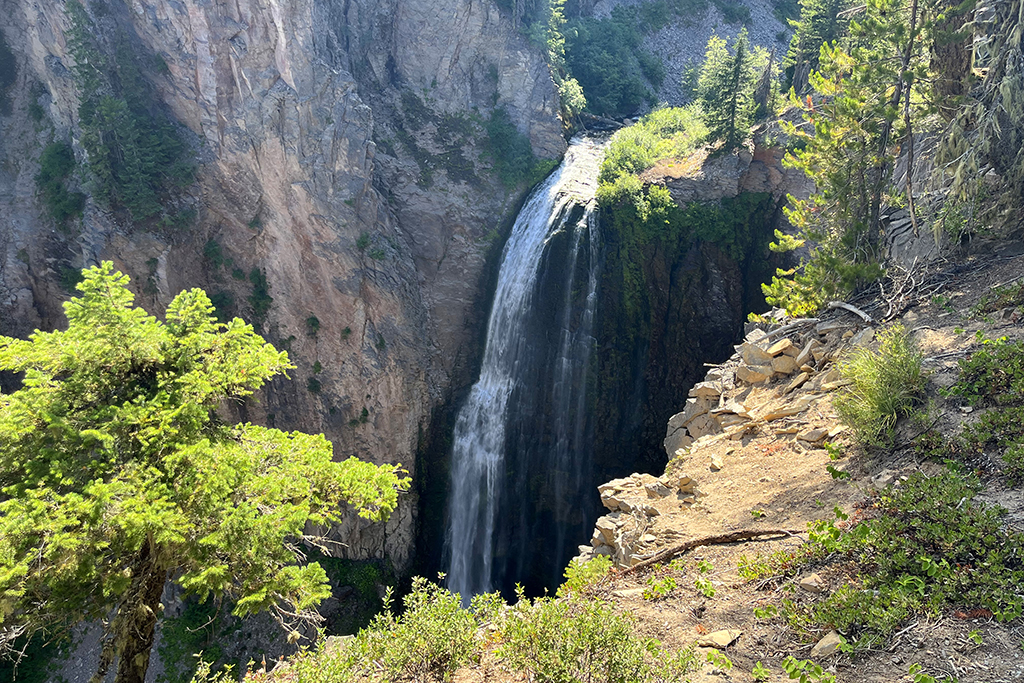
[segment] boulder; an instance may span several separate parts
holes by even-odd
[[[812,356],[812,350],[820,344],[816,341],[818,340],[809,340],[804,347],[796,357],[796,362],[798,366],[802,366],[808,363]]]
[[[737,629],[727,629],[710,633],[697,639],[694,644],[699,647],[707,647],[719,649],[725,649],[737,641],[742,636],[743,632]]]
[[[764,382],[771,378],[774,371],[771,366],[769,356],[768,365],[742,365],[737,369],[736,375],[738,379],[749,384],[755,384]]]
[[[840,646],[844,644],[845,640],[835,631],[831,631],[817,643],[811,651],[810,658],[815,660],[832,655],[839,650]]]
[[[787,355],[780,355],[772,359],[771,366],[774,372],[788,375],[796,371],[798,367],[794,358]]]
[[[659,481],[646,484],[645,488],[648,498],[655,499],[659,499],[664,498],[671,494],[671,490]]]
[[[687,428],[691,437],[697,437],[702,436],[717,430],[717,425],[710,415],[704,414],[694,419]]]
[[[810,374],[806,372],[802,372],[794,378],[793,378],[784,390],[784,394],[790,393],[804,384],[809,378]]]
[[[605,545],[613,545],[617,526],[614,520],[608,516],[602,516],[597,521],[595,525],[595,534],[599,534]]]
[[[754,366],[765,365],[770,365],[772,357],[763,349],[755,344],[745,343],[740,346],[739,350],[742,360],[748,365]]]
[[[820,593],[824,591],[825,587],[825,582],[817,573],[813,573],[801,579],[798,584],[802,590],[812,593]]]
[[[691,397],[707,399],[713,399],[717,400],[721,394],[721,388],[714,383],[705,381],[697,384],[692,387],[689,392],[689,396]]]
[[[794,348],[793,342],[788,338],[783,338],[776,342],[768,348],[766,352],[771,356],[774,357],[784,353],[788,350]]]
[[[827,434],[827,430],[822,428],[815,428],[813,429],[805,430],[797,435],[797,439],[803,441],[810,443],[817,443],[823,440]]]

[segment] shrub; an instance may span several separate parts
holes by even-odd
[[[261,325],[269,311],[274,299],[269,295],[269,284],[267,280],[265,272],[258,268],[253,268],[249,274],[249,279],[252,286],[252,294],[247,298],[252,310],[253,322],[257,325]]]
[[[187,186],[194,181],[195,165],[188,148],[171,121],[154,114],[156,99],[152,88],[139,69],[140,58],[122,34],[113,45],[105,43],[82,3],[72,0],[65,4],[70,26],[67,37],[69,50],[74,60],[72,71],[79,94],[79,121],[82,145],[86,151],[96,197],[111,204],[125,207],[135,221],[153,218],[163,212],[162,202],[174,188]]]
[[[667,654],[655,640],[636,636],[633,631],[633,620],[630,616],[617,614],[608,603],[594,599],[558,600],[550,598],[540,598],[532,602],[520,594],[519,601],[507,615],[502,633],[503,641],[497,650],[498,658],[515,670],[523,671],[540,681],[604,681],[608,683],[637,683],[649,681],[680,681],[694,664],[693,650],[683,650],[674,655]]]
[[[807,605],[784,600],[782,612],[792,626],[808,635],[823,627],[835,628],[849,637],[855,647],[871,647],[885,640],[902,627],[913,614],[923,610],[933,613],[952,607],[987,610],[1001,623],[1018,618],[1024,611],[1024,536],[1005,527],[1002,518],[1006,511],[974,500],[981,487],[978,478],[949,471],[931,478],[916,472],[908,480],[881,493],[875,504],[880,516],[846,529],[829,520],[812,524],[810,547],[818,562],[828,559],[841,563],[854,580],[818,602]],[[840,522],[847,517],[837,510]]]
[[[71,145],[63,141],[53,141],[45,147],[40,158],[40,169],[35,180],[43,202],[50,214],[59,225],[63,225],[67,219],[82,214],[85,202],[85,195],[79,192],[67,192],[66,181],[77,165]]]
[[[609,144],[601,167],[600,180],[602,184],[614,183],[622,176],[628,174],[638,174],[652,167],[660,160],[672,158],[682,158],[690,154],[707,135],[707,129],[703,122],[701,109],[695,104],[684,107],[668,107],[660,108],[643,117],[637,124],[620,130],[613,136]]]
[[[491,117],[484,125],[487,136],[486,151],[492,162],[494,170],[503,183],[509,187],[515,187],[522,183],[533,185],[541,180],[557,166],[558,161],[552,160],[538,159],[534,156],[529,138],[518,130],[504,106],[493,110]]]
[[[853,382],[835,398],[834,405],[842,420],[852,427],[858,439],[869,445],[883,444],[891,439],[893,429],[898,418],[909,414],[923,390],[925,381],[921,366],[922,358],[905,329],[899,324],[884,331],[879,335],[880,345],[878,352],[862,347],[855,350],[839,365],[842,377]]]
[[[599,581],[608,574],[612,566],[611,558],[604,556],[596,556],[588,561],[572,560],[567,567],[563,575],[565,580],[557,591],[558,597],[566,597],[582,592]]]
[[[456,669],[479,656],[481,644],[476,635],[478,623],[473,610],[462,609],[459,596],[417,576],[413,581],[412,590],[403,600],[404,612],[397,617],[391,609],[390,589],[384,600],[385,609],[347,645],[328,652],[298,658],[295,662],[295,680],[299,683],[346,681],[361,678],[377,681],[420,680],[449,680]],[[473,603],[479,605],[494,596],[478,596]]]

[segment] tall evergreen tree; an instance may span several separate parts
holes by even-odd
[[[697,95],[705,110],[705,119],[711,140],[721,140],[724,150],[733,149],[743,142],[749,132],[754,113],[753,92],[757,75],[746,32],[744,28],[734,41],[732,55],[727,48],[725,40],[714,35],[708,41],[705,58],[698,81]]]
[[[802,272],[781,273],[764,289],[769,303],[781,305],[795,315],[812,312],[829,298],[846,296],[853,289],[880,276],[880,209],[900,143],[910,143],[915,110],[910,88],[923,79],[927,67],[917,0],[869,0],[850,24],[849,50],[836,43],[821,46],[819,70],[811,73],[810,82],[816,97],[794,102],[804,109],[804,120],[814,128],[788,126],[788,132],[804,144],[785,159],[786,164],[804,171],[815,183],[816,190],[807,201],[791,198],[793,209],[786,215],[813,244],[810,260],[802,266]],[[783,250],[797,246],[798,242],[780,235],[780,242],[772,248]],[[913,210],[912,193],[907,193],[908,206]]]
[[[787,87],[791,86],[799,95],[806,92],[809,86],[809,75],[818,68],[821,45],[830,43],[844,35],[847,29],[847,21],[842,14],[849,5],[849,0],[800,0],[800,19],[790,22],[794,31],[787,54],[783,61],[783,68]]]

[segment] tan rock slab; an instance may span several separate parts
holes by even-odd
[[[817,573],[813,573],[799,580],[799,587],[803,590],[812,593],[820,593],[824,591],[825,587],[825,582]]]
[[[741,357],[746,364],[751,366],[770,365],[772,356],[759,346],[749,343],[745,343],[740,346],[740,353]]]
[[[809,379],[810,375],[808,372],[802,372],[791,380],[784,390],[786,394],[790,393],[804,384]]]
[[[806,344],[797,357],[796,360],[798,366],[803,366],[812,358],[812,351],[818,343],[816,340],[809,340]]]
[[[772,359],[771,366],[774,371],[775,372],[788,375],[796,371],[798,367],[795,360],[791,356],[785,355],[780,355]]]
[[[817,443],[823,440],[827,434],[827,430],[822,428],[813,428],[797,434],[797,439],[803,441],[810,443]]]
[[[742,636],[743,632],[738,629],[726,629],[724,630],[716,631],[708,634],[697,639],[694,644],[699,647],[707,647],[719,649],[725,649],[737,641]]]
[[[612,545],[614,542],[616,527],[615,521],[606,515],[598,519],[595,525],[595,532],[601,536],[601,540],[607,545]]]
[[[845,641],[837,632],[831,631],[817,643],[811,651],[810,658],[814,660],[829,656],[837,652],[841,646]]]
[[[783,338],[771,345],[766,351],[769,355],[774,357],[784,353],[788,350],[794,348],[793,342],[788,338]]]
[[[769,357],[768,364],[764,365],[740,365],[736,372],[737,379],[750,384],[755,384],[762,383],[770,379],[774,371],[771,366]]]
[[[710,382],[700,382],[690,389],[689,396],[694,398],[717,399],[721,394],[721,388],[715,384]]]

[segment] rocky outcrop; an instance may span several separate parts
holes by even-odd
[[[789,322],[768,331],[753,327],[729,359],[711,368],[690,391],[684,407],[668,420],[664,448],[670,463],[661,477],[639,472],[598,486],[601,502],[611,513],[597,519],[589,546],[579,546],[578,560],[586,560],[599,555],[609,556],[617,567],[629,567],[648,559],[684,534],[692,505],[707,505],[706,493],[699,488],[701,471],[716,477],[755,435],[772,435],[782,443],[791,443],[798,449],[822,449],[847,428],[820,418],[819,405],[827,395],[850,383],[841,377],[836,360],[854,348],[875,345],[874,328],[846,312],[827,320],[809,319]]]
[[[647,183],[665,185],[677,203],[697,201],[715,201],[745,193],[770,193],[777,201],[791,195],[805,200],[814,189],[813,184],[801,170],[783,166],[782,161],[786,153],[785,147],[766,142],[767,130],[762,130],[755,134],[755,143],[747,147],[742,147],[734,153],[714,155],[709,149],[701,149],[683,163],[673,160],[662,162],[640,176]]]
[[[470,378],[486,299],[486,264],[522,188],[508,190],[490,171],[482,123],[498,105],[530,140],[538,157],[556,158],[564,149],[556,95],[544,63],[492,3],[357,0],[343,3],[303,0],[286,3],[115,2],[90,10],[100,34],[125,37],[160,105],[180,126],[200,163],[197,182],[177,200],[197,211],[193,224],[175,230],[137,223],[90,200],[82,220],[60,233],[36,202],[34,180],[41,148],[53,137],[77,141],[77,103],[63,2],[7,0],[3,33],[18,61],[17,83],[9,90],[11,112],[0,121],[0,333],[22,335],[62,323],[60,275],[107,258],[133,277],[140,304],[159,311],[184,287],[203,286],[234,312],[253,319],[254,276],[263,275],[273,302],[261,327],[266,337],[289,351],[297,369],[240,410],[239,417],[291,429],[325,432],[339,454],[414,467],[420,437],[434,409]],[[344,556],[358,559],[388,556],[401,571],[410,565],[415,499],[412,495],[388,525],[346,527]]]

